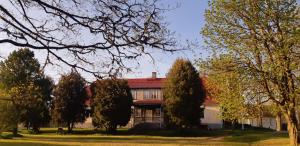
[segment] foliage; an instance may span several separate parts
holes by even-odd
[[[20,114],[20,122],[22,122],[27,128],[31,127],[34,132],[39,132],[39,128],[50,121],[49,104],[50,100],[50,92],[48,91],[51,91],[53,85],[52,80],[44,79],[42,80],[44,81],[37,81],[41,83],[46,81],[46,85],[44,82],[44,86],[42,86],[36,83],[31,83],[28,85],[20,85],[12,88],[9,92],[9,94],[13,100],[13,104],[18,105],[18,107]],[[24,100],[27,100],[27,103],[24,102]]]
[[[40,65],[38,61],[34,56],[34,52],[33,52],[28,49],[20,49],[16,51],[13,51],[8,57],[8,58],[0,63],[1,69],[0,67],[1,79],[1,83],[4,84],[4,88],[8,90],[13,87],[15,87],[22,84],[27,84],[35,80],[36,77],[40,76]]]
[[[299,57],[298,53],[300,44],[298,40],[300,35],[299,6],[295,0],[291,0],[287,1],[283,0],[274,1],[256,0],[235,1],[213,0],[210,3],[205,15],[206,19],[206,24],[202,31],[208,45],[216,54],[225,53],[231,53],[240,66],[242,71],[246,74],[260,87],[261,91],[266,97],[277,105],[283,113],[288,125],[291,145],[297,145],[297,137],[296,100],[299,95],[296,91],[300,88],[297,70],[299,69]]]
[[[74,71],[72,71],[68,74],[62,75],[58,83],[54,89],[54,97],[52,111],[52,117],[54,122],[59,126],[67,126],[68,128],[68,132],[72,132],[75,123],[82,122],[84,122],[86,117],[85,114],[86,105],[85,107],[85,101],[87,98],[87,94],[85,90],[85,81],[80,75],[80,74]]]
[[[219,116],[224,120],[229,121],[235,121],[242,118],[246,115],[246,99],[243,95],[244,88],[240,74],[238,72],[234,71],[237,66],[229,55],[223,55],[218,58],[214,58],[209,60],[200,62],[199,67],[200,65],[200,69],[204,74],[206,91],[209,96],[214,98],[218,103],[220,107],[221,112]]]
[[[49,121],[49,103],[51,99],[50,95],[52,88],[52,80],[44,75],[40,70],[40,65],[37,59],[34,58],[34,53],[28,49],[21,49],[12,52],[8,57],[8,58],[0,63],[0,74],[1,90],[10,98],[9,101],[14,111],[12,115],[16,121],[11,121],[17,124],[21,122],[29,128],[30,126],[36,132],[38,132],[39,127]]]
[[[19,119],[18,114],[16,110],[13,105],[9,99],[4,99],[6,98],[1,97],[0,102],[0,135],[1,133],[1,132],[6,131],[12,130],[17,127],[17,122]]]
[[[164,108],[166,120],[169,125],[181,128],[186,128],[199,125],[200,123],[200,118],[203,113],[203,109],[200,107],[204,101],[205,97],[205,91],[198,73],[191,63],[192,62],[182,59],[177,59],[170,70],[168,72],[164,90],[163,89],[165,106]]]
[[[118,79],[104,79],[102,80],[97,80],[93,85],[92,89],[94,93],[93,96],[92,111],[93,125],[96,127],[101,127],[105,128],[107,132],[112,133],[116,131],[117,126],[126,126],[126,125],[130,119],[131,115],[131,108],[133,100],[131,94],[130,89],[126,80]]]
[[[255,89],[255,83],[253,86],[253,82],[249,81],[247,77],[240,71],[239,66],[235,61],[233,57],[229,54],[223,54],[206,60],[206,61],[200,60],[198,64],[205,80],[205,85],[206,91],[209,96],[214,98],[218,103],[220,107],[221,112],[219,116],[224,120],[229,121],[236,121],[245,118],[257,118],[262,116],[262,110],[258,107],[260,107],[260,99],[256,97],[257,93],[254,94],[253,91]]]

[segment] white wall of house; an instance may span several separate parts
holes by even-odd
[[[205,117],[201,118],[201,123],[202,125],[206,125],[209,127],[207,128],[213,129],[217,129],[222,128],[223,124],[223,122],[221,118],[219,116],[220,111],[218,106],[216,105],[212,105],[214,106],[205,106],[204,111],[204,116]]]
[[[92,119],[93,118],[90,117],[86,118],[86,119],[84,123],[77,123],[73,126],[76,128],[94,128],[93,124],[92,123]]]

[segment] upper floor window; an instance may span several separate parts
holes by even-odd
[[[136,100],[137,98],[137,91],[135,90],[131,90],[131,92],[133,100]]]
[[[161,99],[160,96],[161,96],[160,93],[161,93],[160,90],[154,89],[150,89],[148,90],[144,90],[144,99]]]

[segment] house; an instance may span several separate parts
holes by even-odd
[[[148,78],[135,78],[127,79],[129,87],[130,87],[133,98],[132,115],[127,127],[133,127],[140,124],[146,124],[150,125],[155,128],[162,128],[164,125],[163,102],[163,93],[164,83],[166,80],[166,78],[158,78],[156,72],[152,72],[152,76]],[[201,120],[201,124],[206,126],[211,129],[222,128],[223,122],[218,116],[219,112],[219,108],[217,103],[212,99],[214,98],[207,97],[203,105],[204,109],[204,114]],[[92,126],[91,123],[92,123],[91,118],[88,118],[85,124],[77,125],[75,126],[80,127],[84,127],[86,128]],[[87,101],[86,104],[90,105],[90,101]],[[88,90],[88,93],[91,94],[90,90]]]
[[[201,125],[208,125],[206,126],[210,129],[218,129],[223,128],[223,121],[220,117],[220,110],[219,106],[215,100],[214,102],[214,99],[210,97],[206,97],[206,98],[203,104],[204,106],[204,114],[202,118],[201,119]]]
[[[131,119],[128,125],[130,127],[132,127],[142,123],[146,123],[150,124],[154,127],[160,128],[164,126],[164,116],[162,106],[163,108],[163,93],[164,83],[166,80],[166,78],[157,78],[156,72],[152,72],[152,76],[149,78],[141,78],[127,79],[129,87],[131,88],[131,92],[133,97],[133,110]],[[214,98],[207,97],[203,105],[204,109],[204,114],[201,120],[201,124],[206,126],[211,129],[222,128],[223,123],[222,119],[218,117],[219,112],[219,108],[217,103],[212,99]]]
[[[129,126],[133,127],[134,126],[138,124],[145,123],[151,123],[153,127],[161,128],[163,126],[164,122],[162,107],[163,105],[163,91],[162,91],[165,78],[157,78],[156,76],[156,72],[153,72],[151,78],[143,78],[127,79],[129,87],[130,87],[133,98],[133,106],[132,108],[133,110],[130,122],[129,121]]]

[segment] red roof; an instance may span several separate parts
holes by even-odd
[[[140,78],[138,79],[127,79],[129,87],[132,89],[137,89],[156,88],[158,89],[163,88],[163,83],[164,85],[165,78]]]
[[[203,104],[203,105],[208,106],[215,106],[219,104],[212,98],[207,96]]]
[[[164,83],[166,80],[166,78],[136,78],[134,79],[127,79],[129,87],[132,89],[149,89],[153,88],[155,89],[159,89],[163,88],[164,84]],[[161,105],[162,103],[162,101],[161,100],[151,99],[145,99],[147,100],[142,100],[134,101],[134,104],[137,105]],[[206,106],[214,106],[219,104],[212,98],[207,96],[203,104]],[[88,86],[84,89],[86,90],[89,97],[93,96],[92,95],[92,94],[90,86]],[[86,105],[90,105],[91,100],[87,100],[89,101],[86,101]],[[205,81],[204,79],[204,83],[205,85]]]
[[[91,99],[92,95],[91,86],[86,86],[84,90],[86,91],[87,95],[88,98],[85,100],[85,105],[87,106],[91,106]]]
[[[88,97],[91,97],[92,95],[91,86],[86,86],[85,89],[86,92]]]

